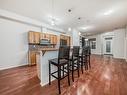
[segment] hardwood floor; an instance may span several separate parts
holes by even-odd
[[[75,82],[72,82],[71,80],[71,85],[69,88],[67,81],[67,79],[65,79],[61,82],[62,94],[63,95],[127,95],[127,63],[123,60],[119,59],[115,59],[111,57],[106,56],[102,56],[92,55],[91,59],[91,63],[92,67],[90,70],[84,72],[84,74],[81,74],[80,72],[80,78],[77,78],[77,72],[75,72]],[[6,70],[0,71],[0,95],[58,95],[57,82],[57,81],[52,82],[51,86],[47,85],[45,87],[41,87],[39,83],[40,83],[39,79],[37,77],[36,70],[36,66],[31,66],[33,67],[22,67]]]

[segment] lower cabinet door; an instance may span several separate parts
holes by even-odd
[[[36,52],[34,51],[29,51],[29,65],[35,65],[36,63]]]

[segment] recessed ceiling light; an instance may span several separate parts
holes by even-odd
[[[73,30],[69,27],[68,30],[69,31]]]
[[[55,25],[55,21],[53,19],[51,22],[52,27],[53,26]]]
[[[109,15],[114,12],[112,11],[114,10],[111,10],[107,11],[103,14],[105,15]]]
[[[79,32],[79,35],[81,35],[81,32]]]
[[[81,17],[78,17],[78,20],[81,20]]]
[[[85,30],[93,28],[92,26],[84,26],[86,27],[81,27],[81,29]]]
[[[68,12],[71,12],[73,10],[69,9],[68,8]]]
[[[85,40],[86,41],[88,41],[87,37]]]

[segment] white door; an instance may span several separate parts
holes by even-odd
[[[108,38],[105,38],[104,41],[104,54],[109,54],[113,55],[112,48],[113,44],[112,46],[113,40],[112,42],[112,37]]]

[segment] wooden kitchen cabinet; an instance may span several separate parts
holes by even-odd
[[[52,44],[56,45],[57,43],[57,36],[52,34],[42,33],[40,35],[40,40],[43,39],[49,39],[51,43]]]
[[[36,52],[34,51],[29,51],[28,55],[29,57],[29,63],[30,67],[31,65],[35,65],[36,63]]]
[[[58,36],[54,35],[54,44],[57,44],[57,37]]]
[[[67,37],[67,45],[70,46],[72,44],[70,43],[71,41],[70,37]]]
[[[67,45],[70,46],[71,44],[71,37],[69,36],[64,35],[60,35],[60,39],[66,40],[67,41]]]
[[[40,32],[35,32],[32,31],[28,32],[28,39],[30,44],[39,44],[40,42]]]
[[[46,33],[41,33],[40,36],[40,40],[43,39],[50,39],[50,35]]]
[[[56,35],[52,35],[51,33],[50,38],[51,44],[52,44],[56,45],[57,43],[57,36]]]
[[[29,50],[28,55],[28,60],[29,66],[35,65],[38,64],[40,59],[39,60],[40,56],[40,52],[36,51]]]

